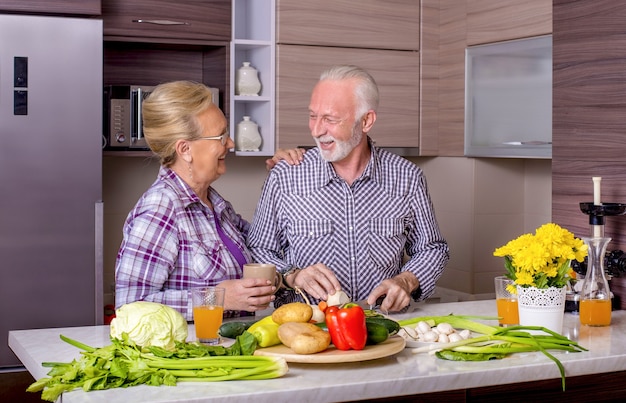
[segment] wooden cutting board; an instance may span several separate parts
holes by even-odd
[[[367,346],[362,350],[338,350],[332,345],[326,350],[320,353],[305,355],[295,353],[289,348],[282,344],[266,348],[258,349],[255,351],[255,355],[284,357],[287,362],[302,363],[339,363],[364,361],[386,357],[397,353],[401,351],[405,348],[405,340],[399,336],[392,336],[384,342],[373,346]]]

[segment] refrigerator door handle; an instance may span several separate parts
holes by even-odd
[[[103,274],[103,270],[104,254],[103,250],[104,238],[104,225],[103,212],[104,210],[103,201],[100,200],[95,203],[95,317],[96,325],[101,325],[104,323]]]

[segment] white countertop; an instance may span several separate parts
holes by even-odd
[[[175,387],[162,387],[141,386],[103,391],[85,392],[79,390],[65,393],[60,400],[64,403],[81,402],[213,402],[236,398],[236,402],[247,401],[276,403],[292,400],[297,392],[298,402],[329,402],[379,398],[541,380],[560,377],[557,365],[540,353],[518,353],[504,359],[484,362],[459,362],[442,360],[428,354],[414,354],[408,348],[395,355],[366,362],[331,364],[303,364],[289,363],[289,373],[282,378],[258,381],[236,381],[209,383],[180,383]],[[563,363],[567,377],[626,370],[626,311],[613,311],[612,326],[594,328],[580,325],[577,315],[565,314],[563,333],[590,351],[578,353],[551,352]],[[58,338],[61,334],[94,347],[99,347],[110,344],[108,326],[9,331],[9,345],[35,379],[46,376],[49,369],[41,366],[43,361],[68,362],[79,356],[79,350]],[[412,313],[395,316],[396,319],[420,316],[454,314],[496,316],[495,300],[452,303],[419,304]]]

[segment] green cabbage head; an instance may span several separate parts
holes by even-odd
[[[122,306],[116,310],[116,317],[110,322],[110,337],[123,340],[123,333],[127,334],[130,340],[142,347],[158,346],[170,350],[174,350],[176,341],[185,342],[188,335],[188,327],[187,322],[181,313],[171,307],[158,303],[142,301],[136,301]]]

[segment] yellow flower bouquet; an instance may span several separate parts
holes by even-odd
[[[525,234],[494,250],[494,256],[505,258],[506,277],[514,280],[515,284],[524,287],[534,287],[542,289],[553,287],[561,288],[566,286],[570,279],[570,264],[573,259],[582,262],[587,255],[587,246],[582,239],[576,237],[569,231],[553,223],[548,223],[535,230],[535,234]],[[516,293],[516,286],[510,286],[509,292]]]

